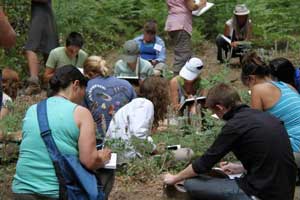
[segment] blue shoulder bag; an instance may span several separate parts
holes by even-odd
[[[37,113],[39,126],[42,138],[46,146],[54,166],[55,172],[58,179],[59,185],[59,200],[104,200],[104,194],[101,186],[100,181],[97,181],[96,176],[85,168],[83,166],[80,162],[78,156],[72,155],[64,155],[60,153],[56,145],[49,127],[47,113],[47,100],[44,100],[37,104]]]

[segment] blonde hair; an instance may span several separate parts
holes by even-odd
[[[89,78],[91,79],[97,77],[95,76],[99,76],[106,77],[110,75],[110,71],[108,67],[106,67],[106,62],[102,57],[98,56],[91,56],[87,58],[84,64],[83,71],[84,69],[84,74]]]

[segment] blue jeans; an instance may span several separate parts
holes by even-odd
[[[247,195],[237,184],[235,180],[230,179],[226,178],[216,178],[204,175],[200,175],[200,176],[186,180],[184,184],[184,186],[188,193],[191,199],[195,200],[199,199],[200,200],[251,200],[252,198]]]

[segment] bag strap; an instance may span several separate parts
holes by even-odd
[[[46,146],[49,153],[50,157],[53,162],[57,161],[57,158],[61,156],[61,154],[58,149],[54,140],[53,139],[51,131],[49,127],[47,112],[47,100],[44,100],[37,104],[37,112],[38,120],[40,131],[41,136]]]
[[[47,111],[47,99],[45,99],[37,104],[37,114],[38,122],[40,130],[40,134],[45,144],[48,151],[50,157],[53,163],[53,164],[58,181],[59,185],[59,200],[63,200],[67,199],[67,194],[65,186],[65,180],[63,175],[61,172],[60,167],[58,163],[58,158],[62,157],[61,156],[61,153],[60,153],[52,136],[51,129],[50,131],[49,125]]]

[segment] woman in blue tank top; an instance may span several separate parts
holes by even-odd
[[[243,59],[242,68],[241,78],[244,84],[251,89],[251,106],[257,109],[269,112],[281,120],[284,124],[287,131],[289,135],[291,145],[295,154],[300,152],[300,97],[297,91],[290,85],[286,83],[279,81],[280,82],[274,81],[270,78],[270,68],[267,64],[263,62],[261,58],[254,53],[251,53]],[[299,163],[297,163],[297,164],[299,168]]]
[[[79,105],[82,101],[84,97],[87,80],[79,70],[73,66],[69,65],[58,69],[50,81],[50,97],[47,101],[47,114],[50,128],[55,142],[61,154],[78,155],[80,161],[88,170],[94,170],[103,166],[106,161],[110,159],[110,150],[103,150],[97,151],[94,124],[92,116],[87,109]],[[23,136],[21,145],[19,157],[16,168],[16,173],[14,177],[12,187],[13,195],[13,199],[23,200],[48,199],[59,199],[59,184],[55,172],[53,164],[43,140],[40,135],[40,131],[37,118],[37,105],[35,104],[28,109],[24,119],[22,132]]]

